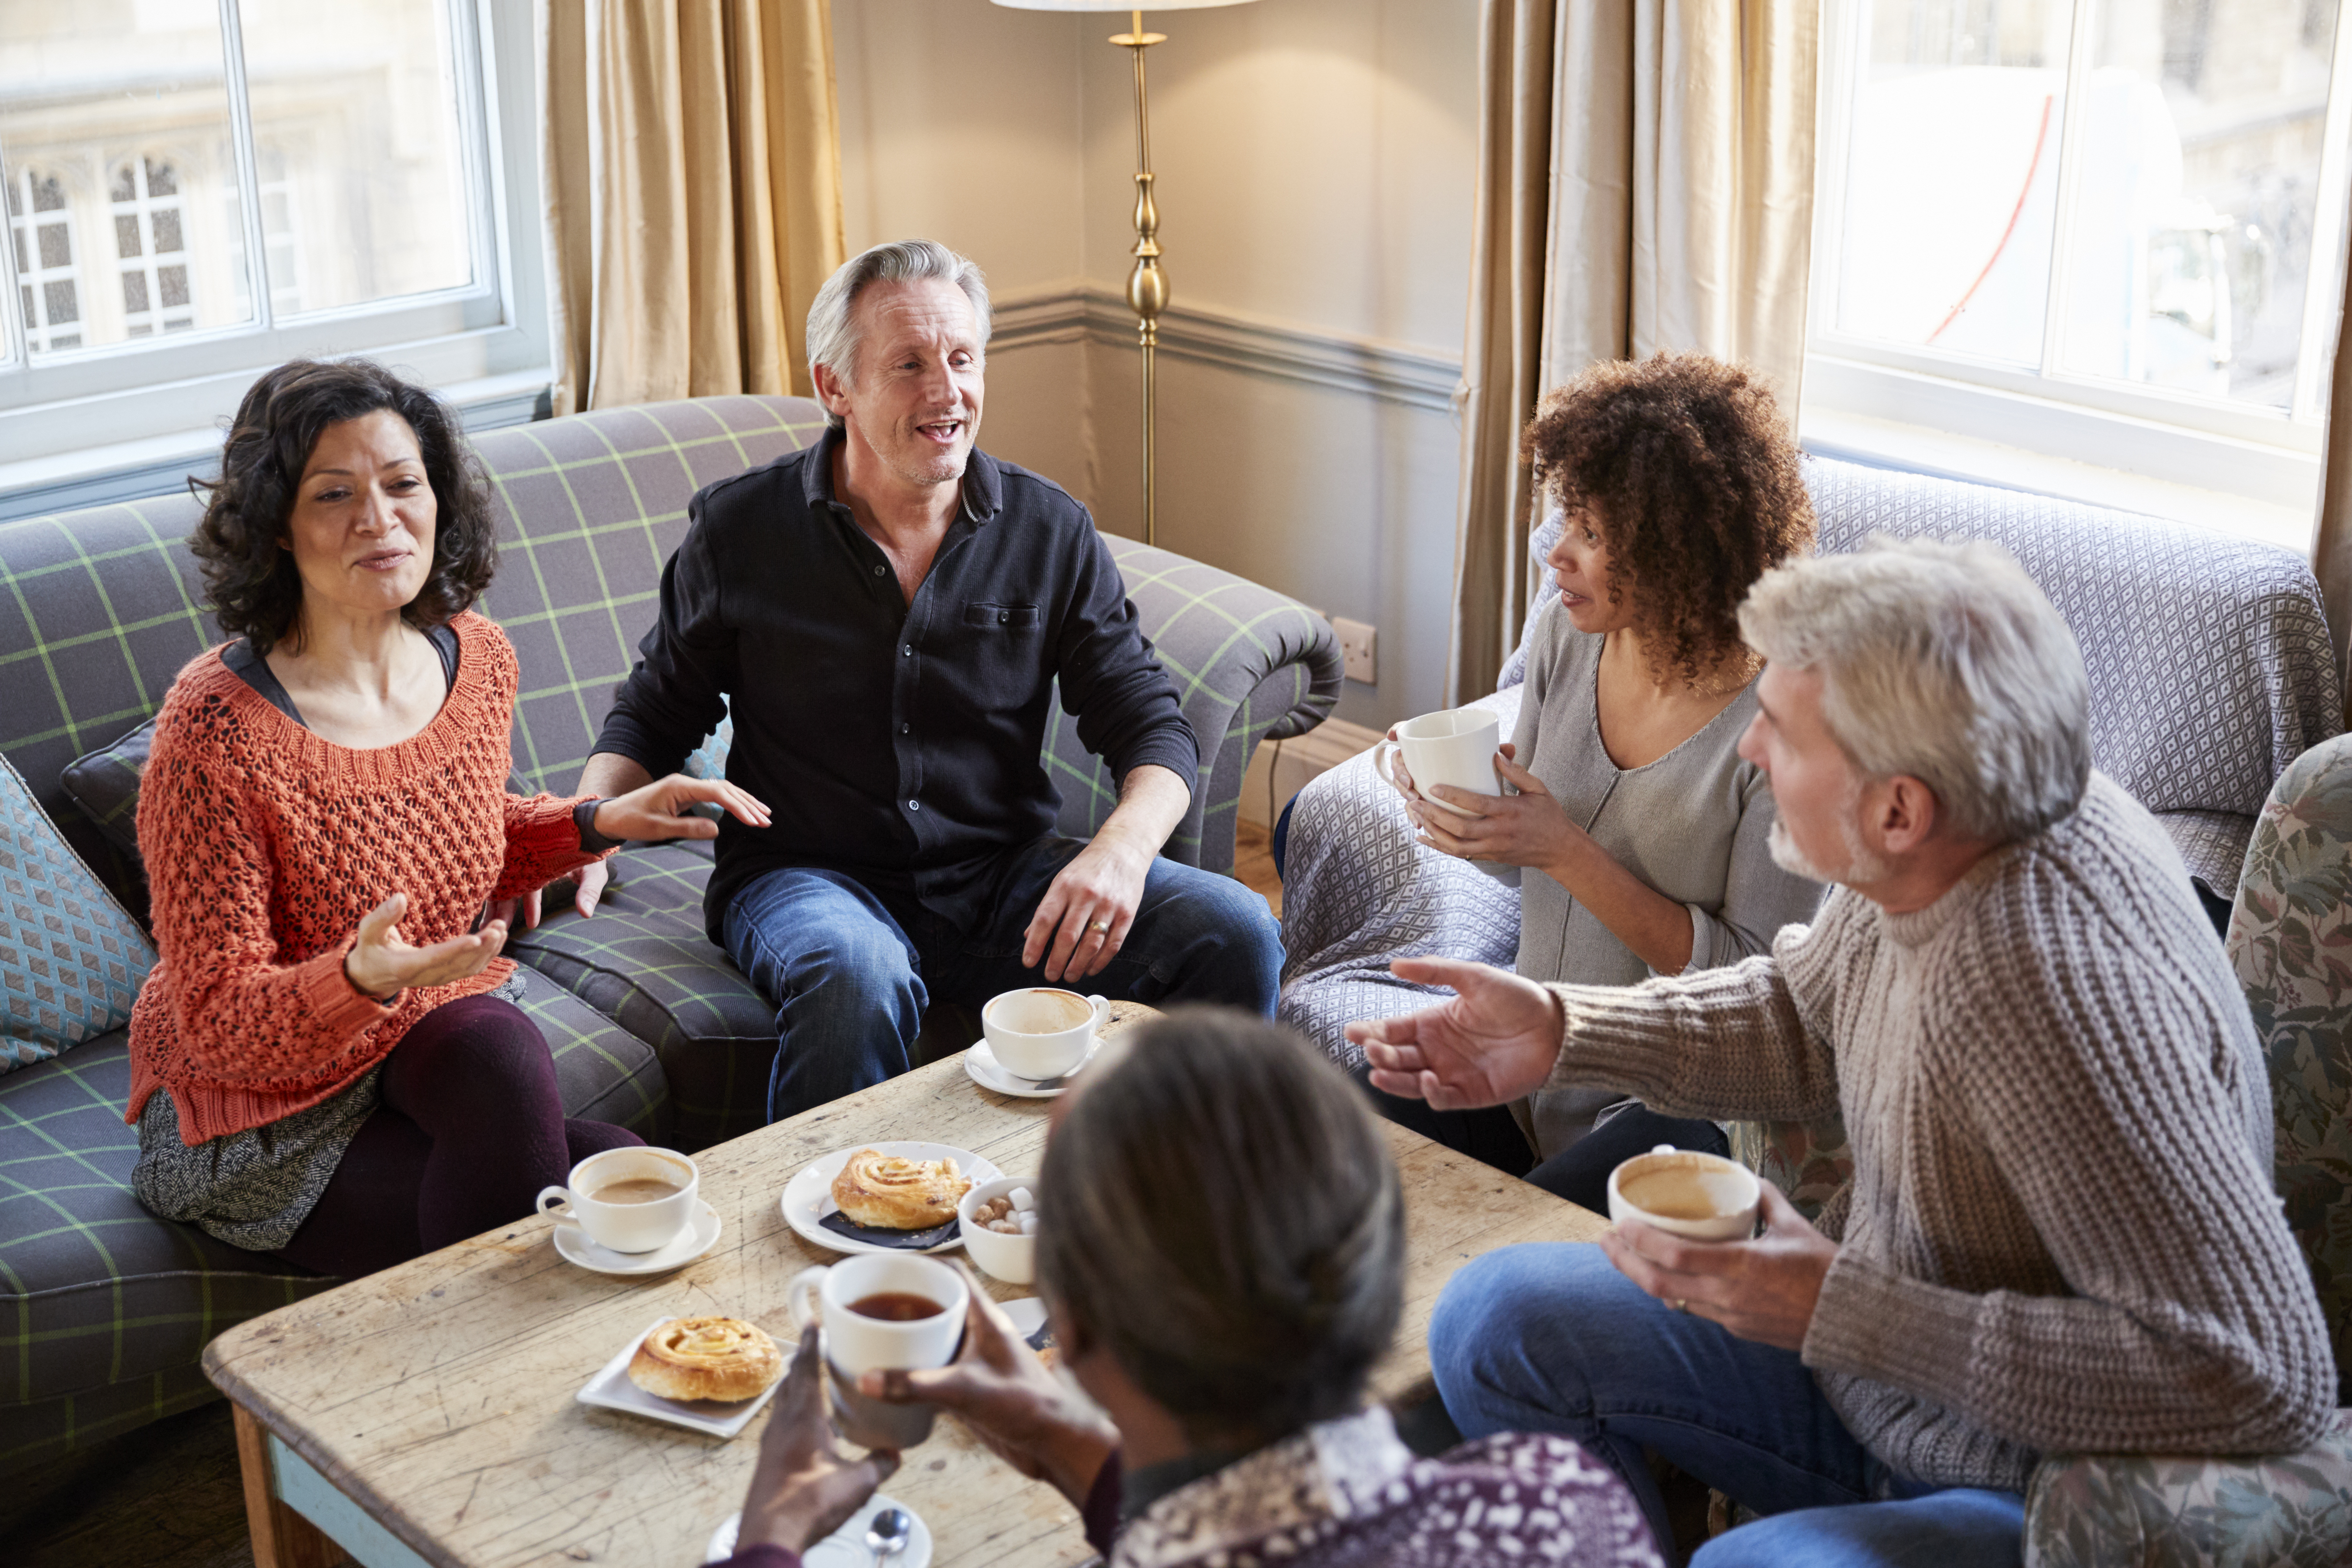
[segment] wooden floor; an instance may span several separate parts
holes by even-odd
[[[153,1424],[39,1469],[15,1476],[0,1492],[0,1539],[9,1568],[114,1568],[129,1563],[142,1568],[252,1568],[230,1409],[224,1401]],[[1274,869],[1268,830],[1244,821],[1237,827],[1235,876],[1281,911],[1282,887]]]

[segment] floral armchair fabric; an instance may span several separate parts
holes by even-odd
[[[2259,818],[2247,851],[2226,946],[2269,1060],[2276,1118],[2276,1177],[2289,1220],[2310,1261],[2342,1377],[2352,1364],[2352,736],[2340,736],[2305,751],[2279,778]],[[2027,1568],[2267,1568],[2352,1563],[2352,1409],[2345,1409],[2317,1446],[2294,1455],[2241,1459],[2156,1456],[2053,1457],[2036,1471],[2028,1495]]]

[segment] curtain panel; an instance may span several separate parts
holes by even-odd
[[[1449,699],[1463,703],[1488,692],[1518,636],[1534,586],[1525,550],[1539,508],[1517,440],[1542,393],[1597,361],[1692,350],[1748,363],[1768,377],[1792,427],[1801,374],[1811,218],[1820,0],[1486,0],[1481,36],[1482,123],[1465,369],[1455,397],[1463,432]]]
[[[824,0],[540,0],[537,8],[544,213],[557,361],[556,414],[711,393],[810,393],[802,338],[810,300],[845,256],[829,4]]]
[[[2347,301],[2339,315],[2338,336],[2333,362],[2313,564],[2325,601],[2330,639],[2346,694],[2343,716],[2347,727],[2352,727],[2352,365],[2346,353],[2347,327],[2352,327],[2352,268],[2347,268]]]

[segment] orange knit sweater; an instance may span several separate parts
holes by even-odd
[[[160,959],[137,998],[131,1023],[131,1124],[158,1086],[172,1091],[184,1141],[192,1145],[271,1122],[326,1100],[383,1059],[414,1024],[436,1005],[495,988],[515,967],[505,956],[460,982],[406,989],[388,1008],[355,990],[341,971],[362,916],[396,891],[409,899],[401,936],[422,947],[467,932],[488,899],[516,896],[596,857],[582,852],[569,799],[509,796],[509,734],[519,669],[510,645],[489,620],[468,612],[451,622],[460,645],[458,674],[438,714],[419,734],[389,747],[356,750],[331,744],[278,710],[208,651],[181,671],[163,705],[140,794],[137,822]]]

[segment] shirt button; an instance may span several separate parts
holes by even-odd
[[[911,733],[911,724],[901,723],[900,734],[907,735]]]
[[[1010,617],[1009,611],[1001,611],[999,618],[1001,623],[1009,623]]]
[[[877,578],[886,575],[887,566],[880,564],[876,564],[873,569],[873,572]]]
[[[908,802],[908,808],[910,811],[918,811],[921,809],[919,800],[910,799]]]
[[[902,650],[903,656],[911,657],[914,651],[910,644],[905,646]]]

